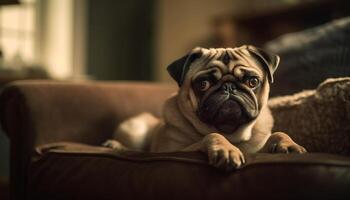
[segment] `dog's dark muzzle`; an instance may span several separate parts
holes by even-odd
[[[213,125],[220,130],[227,132],[231,132],[235,129],[240,125],[252,119],[252,115],[251,108],[254,107],[255,103],[249,96],[243,92],[232,82],[225,82],[215,91],[210,94],[206,99],[202,99],[202,101],[198,110],[198,115],[202,121]]]

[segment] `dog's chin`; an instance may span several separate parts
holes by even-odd
[[[230,99],[226,101],[222,103],[222,104],[218,109],[216,113],[211,117],[210,121],[204,121],[207,123],[213,126],[219,131],[226,134],[231,134],[235,132],[238,128],[249,121],[248,118],[243,110],[242,106],[236,101],[231,99]]]

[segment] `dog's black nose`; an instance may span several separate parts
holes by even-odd
[[[236,89],[236,85],[234,83],[230,82],[225,82],[222,87],[223,90],[229,93],[233,93]]]

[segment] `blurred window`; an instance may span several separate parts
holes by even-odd
[[[21,4],[5,6],[0,7],[0,48],[3,54],[5,62],[10,62],[13,60],[20,59],[26,63],[30,63],[34,62],[35,56],[35,33],[36,5],[36,0],[20,0]]]

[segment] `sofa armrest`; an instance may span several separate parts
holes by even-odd
[[[34,151],[34,147],[40,145],[54,142],[65,141],[76,142],[95,145],[100,145],[103,141],[111,136],[115,128],[121,120],[144,111],[159,115],[163,103],[170,94],[175,91],[175,87],[142,82],[108,82],[86,82],[72,83],[53,81],[18,81],[11,84],[4,88],[0,96],[0,118],[2,127],[10,139],[11,145],[11,190],[11,194],[24,194],[27,177],[28,167]],[[23,199],[19,196],[14,198],[19,199]]]
[[[72,83],[52,81],[18,81],[7,86],[3,91],[0,97],[1,123],[10,140],[27,140],[32,139],[35,146],[47,143],[62,141],[66,141],[79,142],[89,144],[99,144],[107,138],[111,136],[115,127],[120,121],[138,113],[146,111],[154,114],[159,115],[163,103],[170,94],[175,91],[175,88],[158,84],[139,82],[120,82],[116,83],[100,82],[88,82]]]

